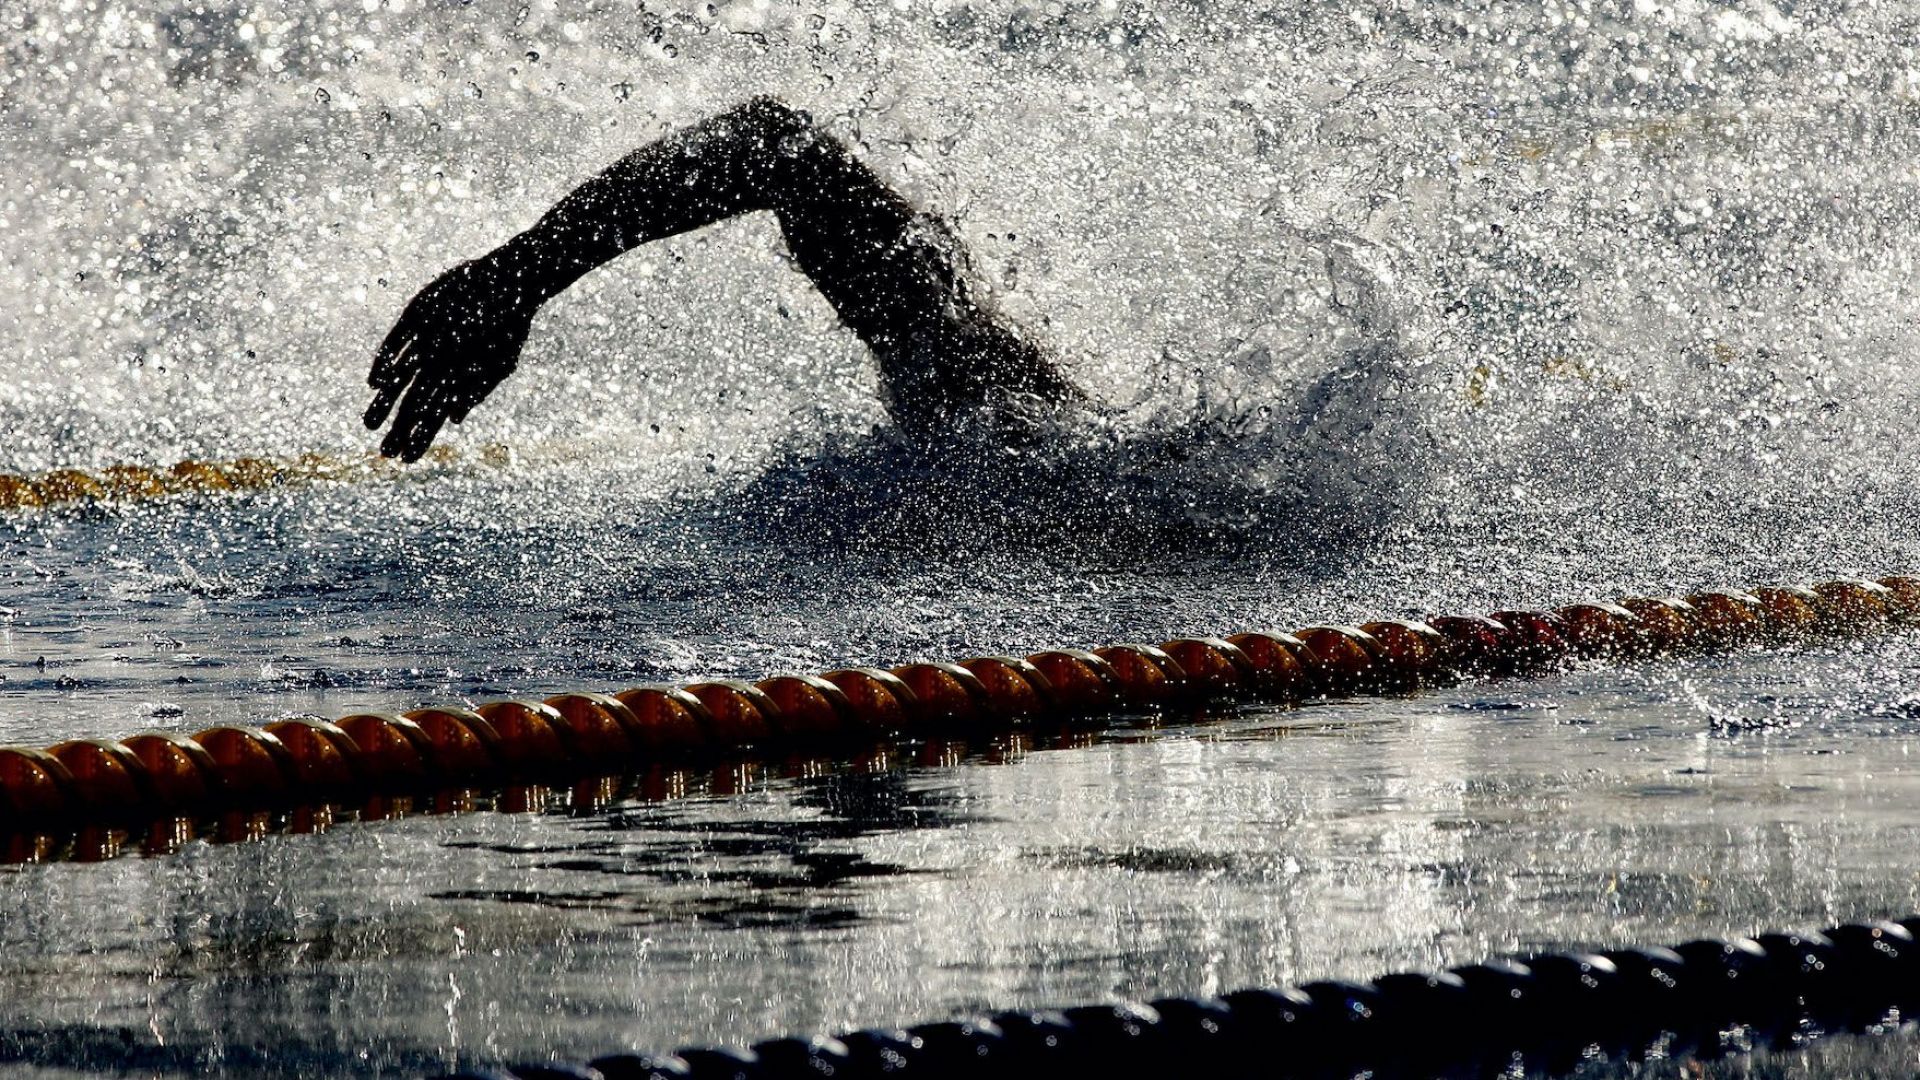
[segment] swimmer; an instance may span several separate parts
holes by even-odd
[[[774,212],[794,260],[878,360],[884,403],[899,429],[913,442],[932,442],[978,416],[1003,423],[1083,401],[1037,346],[977,301],[968,282],[968,257],[941,219],[913,207],[806,114],[764,96],[636,150],[566,196],[531,227],[492,252],[447,271],[414,297],[380,347],[368,381],[376,393],[364,421],[376,431],[393,414],[381,453],[414,462],[424,454],[445,422],[459,423],[514,369],[537,308],[592,270],[640,245],[754,211]]]

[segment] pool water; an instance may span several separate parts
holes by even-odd
[[[173,856],[8,868],[0,895],[0,1055],[55,1072],[411,1075],[464,1064],[566,1057],[923,1020],[988,1009],[1227,990],[1458,964],[1526,950],[1667,942],[1896,914],[1920,907],[1914,803],[1920,786],[1920,640],[1903,631],[1859,641],[1638,665],[1120,729],[1081,745],[1042,749],[1015,739],[855,762],[768,762],[685,777],[682,798],[633,798],[600,812],[413,817],[229,845],[191,842]],[[18,520],[11,543],[24,557],[7,578],[6,737],[24,741],[416,704],[828,666],[1419,611],[1494,607],[1494,584],[1411,574],[1466,539],[1382,537],[1331,572],[1241,552],[1143,562],[1006,546],[970,558],[878,551],[866,565],[775,543],[700,565],[714,506],[656,510],[604,493],[592,519],[559,515],[591,474],[482,478],[419,491],[342,487]],[[1513,597],[1553,603],[1614,586],[1601,552],[1579,559],[1563,548],[1508,563]],[[1595,584],[1567,584],[1566,565],[1602,566]],[[1790,560],[1749,571],[1773,581],[1803,571]],[[397,523],[382,509],[439,503]]]
[[[0,516],[0,742],[21,743],[636,685],[1583,600],[1920,569],[1913,270],[1919,199],[1910,16],[1892,5],[1574,6],[1070,2],[527,4],[21,0],[0,13],[0,471],[366,451],[364,368],[406,298],[452,263],[485,252],[628,149],[757,92],[783,96],[954,227],[991,302],[1048,348],[1099,408],[1027,445],[928,456],[890,436],[871,361],[788,259],[764,215],[663,242],[598,271],[540,313],[519,370],[446,444],[512,447],[515,465],[430,465],[382,480]],[[1656,943],[1914,912],[1919,641],[1903,633],[1129,728],[1069,748],[985,745],[686,777],[683,796],[580,813],[426,815],[140,857],[0,869],[0,1061],[29,1075],[415,1075],[463,1065],[934,1019],[971,1010],[1191,993],[1458,963],[1531,948]],[[1910,1075],[1916,1045],[1904,1035],[1707,1065],[1708,1075]]]

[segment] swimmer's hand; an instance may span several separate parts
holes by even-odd
[[[368,429],[379,430],[398,401],[393,424],[381,444],[381,454],[411,462],[423,457],[446,420],[457,424],[513,371],[542,297],[525,288],[518,276],[506,270],[498,253],[454,267],[419,292],[411,301],[378,350],[368,381],[376,393],[364,417]]]

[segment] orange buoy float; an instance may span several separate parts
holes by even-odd
[[[515,775],[536,777],[549,775],[564,766],[570,756],[563,729],[565,722],[558,712],[543,703],[514,700],[483,703],[474,710],[488,721],[498,739],[498,750],[504,761],[511,763]],[[538,801],[545,798],[544,789],[541,793],[528,794],[527,798]]]
[[[798,739],[836,739],[858,728],[858,721],[854,718],[852,706],[845,692],[833,683],[814,675],[780,675],[758,681],[755,685],[771,699],[779,710],[782,726],[787,736]]]
[[[637,718],[622,702],[609,696],[595,693],[568,693],[548,697],[543,703],[561,717],[560,734],[577,761],[616,761],[631,757],[642,747],[643,732]]]
[[[0,509],[18,509],[37,508],[45,505],[44,500],[31,481],[23,477],[9,474],[0,474]]]
[[[1292,634],[1306,645],[1318,667],[1314,673],[1317,685],[1326,693],[1345,694],[1372,688],[1381,677],[1375,654],[1381,650],[1378,642],[1358,627],[1342,625],[1315,625],[1295,630]]]
[[[765,744],[781,735],[779,708],[768,695],[750,683],[733,680],[716,680],[687,686],[685,690],[704,704],[712,719],[711,730],[720,747]]]
[[[184,492],[220,492],[260,490],[291,480],[326,480],[347,478],[355,474],[395,473],[398,467],[375,455],[364,459],[344,459],[331,455],[311,453],[284,462],[255,456],[226,460],[186,460],[161,469],[130,463],[108,465],[95,472],[69,468],[57,469],[35,476],[0,475],[0,511],[113,500],[146,500]],[[428,458],[443,463],[458,460],[459,453],[445,446],[431,449]],[[492,449],[478,458],[494,468],[511,463]]]
[[[354,466],[332,455],[310,452],[300,455],[294,459],[288,470],[291,474],[303,479],[324,481],[345,478]]]
[[[1216,701],[1244,695],[1251,688],[1255,678],[1253,665],[1235,644],[1218,637],[1173,638],[1158,647],[1174,660],[1186,677],[1188,691],[1196,697]]]
[[[244,457],[219,464],[217,468],[235,488],[248,489],[259,489],[271,486],[279,482],[284,474],[284,468],[272,461],[257,457]]]
[[[195,822],[191,817],[181,816],[159,817],[147,823],[141,841],[141,853],[150,857],[173,854],[193,838],[195,833]]]
[[[981,680],[971,671],[956,664],[931,662],[922,662],[892,668],[893,673],[911,689],[920,705],[919,724],[912,734],[929,736],[953,734],[995,718],[991,700]]]
[[[138,812],[151,805],[151,794],[145,779],[145,769],[138,758],[121,743],[83,739],[64,742],[48,748],[47,753],[66,767],[72,779],[74,797],[91,811],[98,811],[100,815],[116,817]]]
[[[1399,619],[1383,619],[1362,624],[1359,629],[1373,637],[1380,644],[1383,671],[1391,676],[1393,684],[1403,689],[1437,682],[1444,672],[1443,657],[1447,649],[1447,640],[1433,627],[1422,621]]]
[[[181,735],[169,732],[148,732],[120,741],[142,764],[150,790],[159,808],[169,811],[186,812],[201,808],[211,802],[215,794],[217,766],[210,754],[200,744]]]
[[[1877,583],[1888,590],[1884,600],[1898,621],[1911,621],[1920,620],[1920,579],[1903,576],[1881,578]]]
[[[1761,587],[1749,591],[1759,602],[1767,640],[1778,642],[1795,642],[1809,639],[1820,632],[1823,622],[1821,609],[1824,602],[1817,594],[1803,587],[1789,586],[1785,587]]]
[[[1819,629],[1872,630],[1920,610],[1920,580],[1895,576],[1882,582],[1842,579],[1807,588],[1701,592],[1689,600],[1633,598],[1614,604],[1571,604],[1556,612],[1502,611],[1491,616],[1377,620],[1362,627],[1323,624],[1289,634],[1245,633],[1229,638],[1179,638],[1158,646],[1131,644],[1043,651],[1026,659],[985,655],[960,664],[914,663],[891,672],[860,667],[815,675],[780,675],[752,684],[717,680],[687,688],[639,687],[614,697],[593,693],[560,694],[543,703],[504,701],[468,708],[425,708],[402,717],[360,713],[333,723],[305,716],[279,720],[262,729],[216,726],[191,737],[152,732],[117,743],[71,739],[47,750],[0,750],[0,828],[121,825],[117,819],[220,809],[222,835],[258,836],[273,806],[350,791],[368,794],[361,816],[374,819],[411,804],[410,795],[438,789],[431,805],[444,810],[479,805],[472,792],[452,785],[484,779],[511,786],[501,805],[538,805],[545,796],[528,783],[568,782],[604,765],[603,779],[575,788],[575,799],[610,799],[620,786],[604,775],[626,769],[636,755],[743,749],[781,739],[828,740],[850,732],[865,736],[914,735],[941,761],[964,751],[951,734],[984,723],[1004,725],[1054,716],[1111,714],[1179,702],[1193,686],[1209,697],[1294,699],[1309,691],[1346,692],[1416,685],[1454,671],[1498,674],[1588,656],[1668,652],[1756,640],[1794,640]],[[323,804],[291,824],[295,830],[324,828],[332,813]],[[1016,731],[1001,754],[1029,743]],[[892,751],[881,746],[870,761],[887,761]],[[750,783],[751,767],[727,773]],[[798,758],[799,776],[819,767]]]
[[[105,485],[88,473],[73,469],[57,469],[41,475],[32,483],[43,505],[83,501],[95,501],[105,499],[109,493]]]
[[[1560,619],[1564,635],[1575,655],[1585,659],[1610,659],[1643,655],[1650,646],[1640,618],[1627,608],[1610,602],[1585,602],[1566,605],[1554,610]]]
[[[173,491],[188,492],[208,492],[233,490],[233,484],[219,468],[208,462],[193,460],[186,460],[177,463],[170,468],[168,474],[168,485]]]
[[[448,708],[427,708],[408,712],[405,716],[416,724],[426,736],[432,749],[432,768],[437,779],[455,783],[466,783],[490,778],[500,773],[506,763],[497,732],[483,716],[471,710]]]
[[[363,713],[340,718],[335,724],[347,733],[359,750],[362,773],[371,784],[387,789],[402,785],[413,786],[430,779],[431,745],[426,736],[413,721],[399,715]]]
[[[860,725],[856,733],[866,737],[886,737],[909,730],[918,718],[919,702],[912,690],[892,672],[877,668],[864,667],[833,670],[825,673],[820,677],[838,687],[846,696],[853,716]]]
[[[514,785],[501,790],[494,800],[494,808],[500,812],[510,814],[531,814],[545,812],[553,801],[553,789],[540,785]]]
[[[100,480],[110,497],[118,499],[143,499],[160,497],[167,493],[168,488],[165,480],[152,469],[139,465],[121,464],[107,467],[101,471]]]
[[[1191,684],[1182,665],[1163,649],[1155,646],[1131,643],[1121,643],[1090,650],[1109,664],[1119,685],[1120,699],[1127,707],[1146,709],[1164,708],[1178,703],[1191,692]]]
[[[1854,632],[1882,625],[1892,621],[1891,591],[1877,582],[1849,579],[1840,579],[1814,585],[1811,590],[1824,601],[1823,615],[1829,628],[1841,632]]]
[[[1254,671],[1254,691],[1265,699],[1278,701],[1295,701],[1314,693],[1313,674],[1320,662],[1304,642],[1293,635],[1282,632],[1263,632],[1251,631],[1233,634],[1225,639],[1238,647]]]
[[[1891,591],[1887,586],[1875,580],[1866,578],[1849,578],[1844,580],[1856,586],[1876,599],[1887,611],[1890,621],[1895,615],[1895,609]]]
[[[345,730],[330,721],[309,717],[292,717],[265,725],[264,730],[279,740],[292,760],[296,785],[302,793],[325,797],[357,789],[362,781],[359,747]]]
[[[1620,605],[1631,611],[1641,619],[1651,647],[1656,654],[1684,653],[1701,648],[1704,644],[1701,628],[1691,605],[1678,597],[1629,597],[1619,600]]]
[[[647,685],[624,690],[612,696],[633,716],[635,726],[628,731],[629,738],[636,750],[661,755],[683,754],[713,746],[713,716],[700,699],[678,687]],[[569,733],[563,717],[560,732],[564,739]],[[569,746],[569,752],[578,757],[582,751]]]
[[[1107,710],[1124,701],[1122,684],[1111,663],[1093,652],[1081,649],[1055,649],[1030,654],[1025,659],[1041,672],[1053,687],[1055,703],[1063,716],[1079,716]]]
[[[1438,632],[1447,643],[1443,658],[1444,665],[1461,674],[1471,676],[1495,676],[1508,674],[1510,659],[1509,639],[1515,633],[1503,624],[1484,615],[1452,616],[1430,616],[1424,621]]]
[[[18,747],[0,747],[0,821],[8,831],[33,831],[59,823],[70,814],[84,809],[74,778],[65,765],[52,755],[42,750]]]
[[[206,750],[214,761],[217,796],[238,804],[256,805],[284,800],[297,773],[290,754],[277,738],[261,730],[229,726],[217,726],[194,734],[191,738]]]
[[[1688,595],[1685,599],[1692,608],[1705,643],[1712,648],[1737,648],[1753,644],[1765,636],[1767,624],[1761,602],[1751,594],[1729,590],[1710,590]]]
[[[474,789],[470,787],[451,787],[441,786],[429,793],[422,805],[426,814],[439,815],[464,814],[473,812],[480,806]]]
[[[1515,609],[1492,612],[1489,617],[1507,628],[1511,633],[1504,640],[1508,656],[1507,669],[1516,672],[1536,672],[1559,666],[1572,656],[1573,650],[1562,630],[1561,619],[1555,613]]]
[[[1022,658],[1003,655],[988,655],[961,661],[960,666],[971,672],[981,683],[998,716],[1009,722],[1022,723],[1042,718],[1053,711],[1052,686],[1039,669]]]
[[[95,825],[85,825],[70,834],[70,844],[64,855],[65,860],[80,863],[93,863],[104,862],[118,857],[124,849],[128,834],[120,828]]]

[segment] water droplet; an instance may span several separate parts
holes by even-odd
[[[678,55],[678,49],[674,44],[669,43],[662,46],[662,55],[668,59],[675,59]]]
[[[540,59],[540,53],[536,50],[528,50],[525,55],[526,59],[530,62],[538,62]]]
[[[314,91],[314,100],[321,105],[325,105],[331,102],[331,94],[323,87],[316,87]]]
[[[466,89],[467,96],[474,99],[479,99],[483,97],[484,92],[478,84],[470,82]]]

